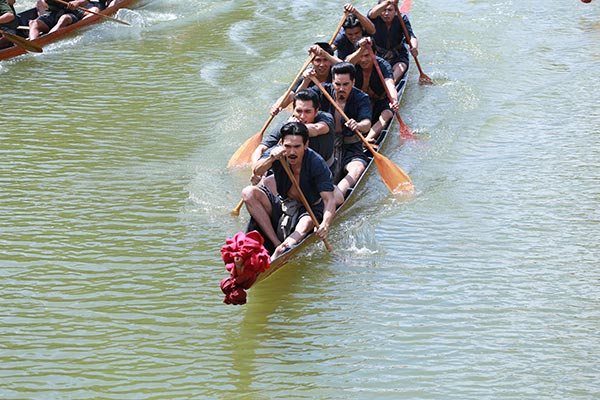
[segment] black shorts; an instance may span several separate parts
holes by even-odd
[[[389,105],[389,101],[387,98],[383,98],[385,99],[378,100],[373,103],[372,110],[372,124],[375,124],[379,118],[382,112],[386,110],[390,110],[391,112],[391,109]]]
[[[270,189],[261,185],[259,187],[266,195],[272,207],[271,218],[271,223],[277,232],[276,228],[283,214],[281,197],[271,192]],[[316,217],[317,221],[322,221],[324,210],[324,204],[322,200],[316,204],[311,206],[312,210]],[[292,232],[295,228],[295,226],[300,219],[310,215],[304,206],[301,206],[295,218],[294,217],[295,222],[292,227]],[[286,238],[278,238],[283,241]]]
[[[81,10],[57,10],[59,11],[48,12],[37,18],[51,29],[57,24],[59,19],[64,15],[68,15],[72,18],[72,23],[75,23],[79,21],[83,18],[84,14]]]
[[[349,144],[343,144],[343,154],[342,167],[345,168],[350,162],[358,160],[362,162],[365,167],[368,163],[368,159],[363,150],[363,146],[361,141],[355,143]]]

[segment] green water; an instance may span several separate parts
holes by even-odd
[[[226,238],[245,228],[245,215],[230,217],[249,171],[226,169],[227,161],[240,144],[263,126],[269,105],[283,93],[306,58],[306,48],[315,41],[328,40],[341,15],[343,3],[261,1],[218,2],[146,1],[118,15],[133,26],[105,23],[46,48],[44,53],[1,62],[0,204],[0,397],[10,399],[543,399],[595,399],[599,396],[600,317],[599,242],[600,110],[596,94],[600,92],[600,3],[572,1],[412,1],[411,22],[420,42],[420,64],[437,85],[420,87],[415,67],[403,101],[402,118],[422,139],[402,145],[394,135],[384,154],[410,174],[419,192],[413,198],[393,198],[374,170],[354,206],[338,220],[331,231],[332,256],[318,243],[276,275],[249,291],[249,304],[242,307],[224,306],[218,282],[227,275],[219,251]],[[354,4],[365,13],[371,3],[361,2]],[[33,4],[17,0],[17,11]]]

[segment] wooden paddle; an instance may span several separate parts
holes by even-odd
[[[119,19],[100,13],[86,9],[87,8],[77,6],[76,8],[81,11],[85,13],[88,13],[96,15],[125,25],[131,25],[127,22]],[[69,3],[69,2],[62,0],[53,0],[68,7]]]
[[[393,103],[393,99],[389,89],[386,83],[378,62],[376,57],[369,43],[367,48],[373,61],[374,66],[378,74],[382,84],[386,92],[389,102]],[[399,111],[396,111],[395,114],[398,120],[399,124],[399,134],[401,138],[406,139],[416,139],[416,136],[412,133],[408,127],[403,121],[400,116]]]
[[[397,193],[398,191],[402,191],[410,193],[414,192],[414,186],[409,176],[399,167],[386,157],[375,151],[371,145],[359,130],[355,129],[354,131],[358,136],[365,146],[373,155],[375,163],[382,178],[385,184],[392,193]],[[317,79],[312,77],[313,81],[329,101],[347,122],[349,118]]]
[[[299,194],[301,199],[302,203],[309,214],[313,223],[317,229],[321,226],[320,225],[317,219],[301,189],[293,173],[288,165],[287,161],[288,160],[284,159],[280,161],[285,171],[289,177],[294,187]],[[329,252],[332,252],[333,250],[329,242],[326,238],[322,238],[323,243],[324,241],[325,246]]]
[[[413,47],[410,40],[410,36],[405,23],[396,3],[394,3],[395,10],[397,15],[399,19],[407,42],[411,50]],[[424,84],[433,84],[433,80],[424,73],[422,69],[418,60],[418,57],[413,54],[413,57],[420,73],[419,83]]]
[[[2,30],[0,30],[0,34],[5,38],[16,45],[23,48],[28,51],[41,53],[44,50],[40,46],[26,39],[21,37]]]
[[[229,168],[241,165],[251,163],[251,157],[254,151],[262,141],[262,137],[267,128],[274,118],[274,115],[270,115],[268,119],[263,126],[260,131],[248,139],[242,144],[229,160],[228,165]],[[280,99],[282,101],[288,97],[297,81],[309,65],[314,59],[315,55],[311,54],[307,59],[285,93]],[[334,41],[346,18],[346,12],[339,23],[332,37],[329,42],[330,44]],[[281,106],[281,101],[277,106]]]

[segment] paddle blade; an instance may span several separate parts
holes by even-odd
[[[410,130],[409,128],[400,117],[399,113],[397,113],[397,117],[399,124],[399,134],[401,139],[406,140],[416,140],[417,138]]]
[[[41,47],[35,44],[28,40],[16,35],[0,30],[0,34],[8,40],[16,45],[21,47],[28,51],[41,53],[43,50]]]
[[[376,165],[385,184],[390,191],[395,194],[400,192],[409,193],[414,193],[414,186],[410,177],[399,167],[387,158],[379,153],[374,153],[375,161]]]
[[[231,158],[228,163],[228,167],[233,167],[251,163],[251,157],[254,151],[261,142],[262,140],[262,132],[258,132],[258,133],[246,140],[246,142],[241,146],[238,149]]]
[[[430,77],[423,73],[422,72],[419,78],[419,83],[422,85],[433,85],[434,83],[434,82]]]
[[[230,211],[230,214],[233,216],[239,216],[242,205],[243,207],[244,201],[242,198],[234,209]]]
[[[412,0],[405,0],[400,8],[400,11],[405,14],[408,14],[410,10]]]

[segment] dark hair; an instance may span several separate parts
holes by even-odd
[[[296,106],[296,102],[297,100],[306,101],[311,101],[315,109],[319,109],[320,108],[320,104],[319,97],[316,92],[315,92],[311,90],[301,90],[297,92],[296,92],[294,96],[293,104],[294,108]]]
[[[309,136],[308,130],[305,124],[298,122],[289,122],[284,124],[280,130],[282,143],[286,136],[295,135],[302,136],[304,145],[308,142]]]
[[[343,25],[343,29],[348,29],[357,27],[361,27],[362,29],[362,26],[358,18],[353,14],[348,14]]]
[[[324,51],[333,56],[334,52],[333,48],[332,47],[329,43],[325,42],[316,42],[314,44],[322,48]]]
[[[355,80],[356,71],[355,67],[352,63],[346,62],[341,62],[339,63],[334,65],[331,69],[332,76],[345,74],[349,74],[351,80]]]

